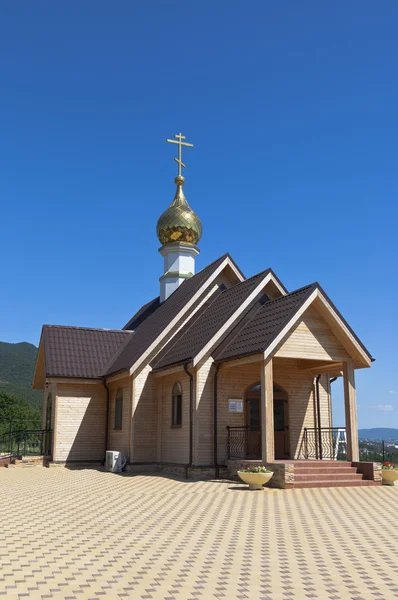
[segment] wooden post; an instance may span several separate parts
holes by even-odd
[[[352,360],[348,360],[343,362],[344,392],[345,407],[346,423],[347,449],[347,457],[349,461],[355,462],[359,462],[359,448],[358,435],[357,414],[356,399],[355,380],[354,365]]]
[[[131,376],[130,393],[130,403],[129,426],[129,463],[132,463],[134,459],[134,446],[135,442],[134,429],[134,416],[136,404],[136,380],[135,376]]]
[[[261,408],[260,412],[261,418],[261,437],[262,459],[263,463],[273,463],[275,459],[274,438],[274,413],[273,390],[273,372],[272,357],[261,364]]]

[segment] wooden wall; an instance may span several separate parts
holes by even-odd
[[[324,360],[346,360],[350,356],[329,327],[329,326],[319,314],[315,308],[311,307],[305,311],[292,331],[276,352],[275,356],[279,357]]]
[[[87,384],[59,383],[58,387],[55,432],[55,445],[53,458],[57,461],[103,461],[105,450],[106,399],[106,390],[102,384]]]
[[[112,382],[109,386],[110,393],[109,402],[108,435],[108,443],[107,450],[117,451],[121,452],[124,456],[129,457],[130,451],[130,439],[131,417],[131,378],[129,377]],[[121,389],[123,393],[122,429],[115,429],[115,414],[116,396],[119,389]]]
[[[183,370],[181,372],[163,377],[161,381],[162,389],[160,443],[160,460],[163,462],[188,463],[189,457],[189,422],[190,388],[190,381],[188,376]],[[172,427],[172,388],[176,382],[181,384],[183,397],[182,402],[182,427]]]
[[[157,412],[158,409],[156,391],[154,385],[153,375],[150,371],[150,367],[146,366],[134,379],[133,386],[134,393],[133,441],[134,446],[133,453],[133,462],[153,462],[157,460],[157,421],[158,417]]]

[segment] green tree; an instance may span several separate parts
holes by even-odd
[[[13,431],[32,428],[40,428],[40,421],[41,417],[40,413],[40,409],[31,407],[26,401],[1,391],[0,392],[0,435],[9,431],[11,422]]]

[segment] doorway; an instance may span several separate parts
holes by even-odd
[[[289,458],[290,454],[289,445],[289,426],[288,403],[288,393],[275,383],[273,387],[274,407],[274,428],[275,450],[275,459],[282,459]],[[260,410],[261,384],[257,383],[250,387],[246,395],[246,424],[248,428],[248,445],[247,451],[249,459],[255,453],[259,454],[258,449],[259,448],[261,457],[261,419]]]

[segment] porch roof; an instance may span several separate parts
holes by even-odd
[[[238,324],[215,350],[212,355],[216,361],[223,362],[255,354],[267,352],[277,341],[278,336],[283,335],[284,329],[288,327],[296,315],[305,304],[311,303],[311,298],[320,297],[324,299],[333,313],[352,338],[353,342],[360,350],[368,362],[374,359],[362,343],[317,282],[267,302],[259,309],[254,307],[242,321]]]

